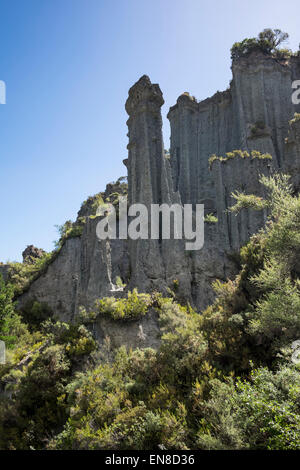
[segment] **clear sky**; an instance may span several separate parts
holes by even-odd
[[[217,0],[213,2],[201,0],[0,0],[0,79],[5,81],[7,89],[7,103],[0,106],[0,193],[1,199],[0,261],[20,260],[23,249],[30,243],[48,250],[53,250],[53,241],[58,238],[55,226],[75,217],[80,205],[88,196],[105,189],[105,184],[127,173],[121,161],[127,156],[126,117],[124,106],[130,86],[143,74],[148,74],[153,82],[160,84],[166,102],[163,108],[164,116],[182,92],[187,91],[201,100],[227,87],[231,78],[230,63],[230,48],[235,41],[255,36],[266,27],[279,28],[290,33],[289,47],[296,50],[300,41],[299,20],[299,0]],[[168,121],[164,118],[165,148],[169,147]]]

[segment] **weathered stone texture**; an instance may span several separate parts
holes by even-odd
[[[295,78],[299,70],[299,59],[293,59],[289,62],[281,62],[260,53],[234,61],[232,66],[233,78],[229,89],[222,93],[218,92],[212,97],[198,103],[194,98],[185,93],[178,98],[177,104],[170,109],[168,116],[171,126],[171,158],[172,172],[175,188],[179,190],[182,202],[204,203],[208,213],[216,210],[216,196],[217,190],[214,185],[208,169],[208,159],[212,154],[223,155],[227,152],[235,149],[248,150],[257,150],[263,153],[270,153],[273,157],[273,167],[283,167],[284,153],[284,140],[288,132],[288,123],[299,106],[292,105],[292,82]],[[262,125],[264,129],[256,129],[257,125]]]
[[[280,61],[261,54],[253,54],[249,57],[234,61],[232,67],[233,78],[228,90],[200,102],[186,93],[180,96],[168,115],[171,127],[170,159],[165,156],[162,134],[161,107],[164,101],[159,86],[151,83],[149,77],[143,76],[129,91],[126,107],[128,115],[128,158],[124,162],[128,170],[128,182],[129,204],[141,203],[150,208],[150,204],[167,204],[204,203],[206,212],[217,214],[218,224],[205,224],[205,247],[197,252],[184,251],[184,242],[180,240],[116,240],[99,242],[96,236],[96,219],[88,218],[82,236],[66,241],[59,255],[44,274],[32,284],[28,292],[21,297],[20,304],[32,298],[47,302],[62,318],[71,319],[76,313],[80,305],[91,306],[96,298],[113,294],[115,277],[119,276],[128,284],[128,288],[138,287],[140,291],[160,290],[165,292],[175,279],[179,280],[178,296],[188,301],[200,311],[213,300],[211,284],[215,278],[224,280],[236,273],[231,257],[266,220],[266,213],[244,210],[236,217],[225,210],[234,203],[230,193],[237,190],[263,196],[262,188],[258,183],[259,174],[269,175],[273,168],[292,172],[294,182],[299,188],[300,144],[299,120],[288,125],[295,112],[300,112],[299,106],[292,105],[292,81],[300,78],[300,57],[285,61]],[[254,150],[272,154],[273,160],[232,159],[224,163],[215,161],[211,171],[207,161],[213,153],[222,156],[235,149]],[[103,320],[98,331],[99,338],[109,334],[117,344],[121,344],[126,336],[132,334],[129,344],[136,345],[137,323],[130,332],[123,324],[120,331],[107,320]],[[149,325],[143,322],[143,329],[155,328],[149,319]]]
[[[127,122],[129,139],[128,150],[128,160],[126,164],[128,171],[129,205],[138,203],[146,206],[150,215],[151,205],[165,203],[170,204],[179,202],[179,196],[173,191],[168,160],[165,156],[162,133],[161,107],[164,102],[159,86],[151,83],[149,77],[143,76],[129,91],[129,95],[126,104],[126,110],[130,116]],[[165,253],[168,248],[165,243],[160,240],[129,240],[130,265],[131,275],[130,285],[145,291],[165,287],[165,262],[170,254]],[[172,246],[176,250],[176,241]],[[150,234],[150,219],[149,221],[149,236]]]
[[[115,321],[106,317],[98,318],[92,327],[93,334],[100,345],[104,346],[105,341],[109,340],[109,345],[112,350],[124,345],[129,349],[142,348],[148,348],[150,347],[156,349],[159,347],[160,343],[161,334],[159,326],[158,315],[154,310],[151,310],[143,317],[141,319],[129,321]]]
[[[83,305],[89,308],[93,306],[96,299],[111,295],[115,288],[116,277],[119,276],[123,279],[128,277],[128,254],[125,240],[98,241],[96,234],[96,226],[98,219],[87,219],[82,236],[73,238],[67,239],[57,257],[48,267],[46,272],[33,282],[28,291],[19,298],[19,306],[25,305],[27,301],[34,299],[48,304],[55,314],[64,320],[72,320],[77,313],[80,306]]]
[[[259,182],[259,178],[262,174],[267,176],[271,174],[271,160],[255,159],[249,158],[239,158],[237,157],[224,162],[217,160],[213,163],[212,170],[212,174],[216,191],[218,226],[220,244],[224,250],[230,251],[231,250],[235,251],[248,241],[251,235],[259,230],[266,221],[267,217],[266,211],[242,210],[239,214],[231,213],[227,210],[235,204],[235,200],[232,196],[233,191],[244,192],[248,194],[254,194],[261,197],[265,196],[263,187]]]

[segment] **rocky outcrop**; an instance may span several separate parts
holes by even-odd
[[[55,252],[51,262],[45,267],[41,273],[18,299],[18,304],[20,309],[35,300],[48,305],[53,314],[64,320],[69,321],[75,317],[81,305],[91,309],[94,305],[95,300],[105,296],[118,295],[122,293],[118,280],[125,284],[129,282],[129,260],[127,240],[98,240],[96,232],[96,228],[101,216],[97,214],[99,208],[107,201],[114,202],[119,195],[127,194],[127,186],[126,177],[121,177],[114,183],[109,183],[104,191],[88,198],[82,205],[78,212],[75,224],[69,223],[75,227],[79,226],[83,229],[68,238],[62,237],[59,250]]]
[[[300,58],[293,58],[289,61],[280,61],[261,53],[254,53],[249,57],[239,59],[233,62],[232,69],[233,77],[229,89],[222,93],[218,92],[212,97],[198,103],[195,98],[185,93],[178,98],[177,104],[170,109],[168,116],[171,127],[171,162],[174,185],[179,191],[183,203],[204,203],[208,212],[214,212],[217,208],[216,196],[219,192],[209,172],[208,159],[212,154],[223,155],[235,149],[248,150],[257,150],[263,153],[270,153],[273,157],[273,167],[278,168],[283,168],[285,155],[284,140],[288,133],[288,122],[299,108],[292,103],[292,83],[298,75]]]
[[[128,116],[128,158],[123,161],[128,171],[128,192],[129,204],[143,204],[149,209],[152,204],[204,204],[206,214],[215,214],[218,223],[205,223],[205,241],[202,250],[189,252],[184,249],[184,240],[164,240],[161,236],[153,240],[98,240],[96,236],[97,218],[88,217],[96,202],[92,197],[81,209],[79,219],[86,218],[82,235],[66,240],[60,252],[44,274],[34,281],[29,289],[19,300],[21,305],[33,298],[48,303],[61,318],[72,319],[80,306],[90,307],[96,298],[109,295],[116,290],[115,279],[119,275],[129,289],[136,287],[141,291],[160,290],[164,292],[176,281],[178,298],[189,302],[200,311],[213,300],[211,284],[215,278],[224,280],[235,273],[232,256],[266,220],[266,213],[244,210],[236,216],[225,210],[234,203],[230,194],[234,191],[243,191],[263,197],[262,187],[258,184],[259,174],[267,175],[277,169],[291,172],[295,184],[299,189],[300,143],[298,119],[289,123],[300,106],[292,103],[292,81],[300,78],[300,57],[281,61],[261,53],[254,53],[249,57],[235,60],[232,65],[233,77],[229,89],[199,103],[187,93],[182,94],[168,113],[171,127],[171,143],[170,154],[165,154],[162,133],[161,107],[164,101],[160,88],[145,75],[130,89],[126,105]],[[237,158],[215,161],[210,170],[208,160],[212,154],[223,155],[236,149],[272,154],[273,159]],[[99,328],[98,336],[103,338],[110,329],[117,338],[118,333],[111,324],[103,323]],[[130,334],[124,326],[124,335]]]
[[[45,251],[32,245],[28,245],[24,251],[22,252],[23,262],[23,263],[32,264],[36,261],[36,259],[42,258],[45,253]]]
[[[169,161],[164,152],[162,129],[161,107],[164,102],[161,91],[158,85],[153,85],[148,76],[143,76],[129,91],[126,107],[129,117],[127,122],[129,142],[128,147],[128,159],[126,163],[128,171],[129,205],[136,204],[142,204],[148,209],[148,215],[151,215],[151,205],[165,203],[169,205],[181,202],[179,193],[173,190]],[[157,239],[146,239],[142,240],[129,240],[130,264],[130,270],[131,274],[130,287],[138,287],[141,291],[146,291],[158,289],[163,290],[167,288],[169,279],[179,274],[178,269],[187,274],[187,265],[184,261],[182,244],[174,240],[173,241]],[[148,233],[150,238],[151,229],[149,216]],[[179,262],[175,263],[179,256]]]
[[[54,314],[65,320],[72,320],[82,304],[88,308],[93,307],[96,299],[114,294],[117,289],[115,284],[118,276],[126,282],[129,276],[127,240],[98,240],[96,233],[97,217],[87,219],[81,236],[70,238],[65,241],[58,255],[43,274],[31,284],[30,288],[19,298],[19,308],[34,300],[47,304]]]
[[[143,76],[129,91],[129,95],[125,105],[129,118],[127,122],[129,140],[128,147],[128,159],[126,164],[128,172],[128,197],[129,207],[133,204],[143,204],[149,210],[152,203],[159,203],[162,199],[162,191],[167,192],[166,196],[169,197],[164,156],[162,129],[161,107],[164,102],[161,91],[158,85],[153,85],[147,76]],[[150,279],[161,279],[163,270],[160,253],[159,240],[129,240],[131,275],[131,284],[137,286],[142,284],[147,291]],[[153,263],[154,258],[157,262]]]
[[[125,321],[116,321],[106,317],[99,318],[92,324],[92,331],[95,338],[101,347],[115,349],[121,347],[122,345],[126,345],[128,349],[143,348],[152,348],[157,349],[160,344],[161,332],[159,325],[158,315],[155,310],[151,310],[139,320]]]
[[[138,82],[129,90],[129,95],[125,107],[129,117],[127,122],[129,142],[127,147],[128,149],[128,161],[127,165],[128,173],[128,186],[129,190],[128,194],[129,204],[139,203],[144,204],[149,208],[152,203],[170,202],[170,191],[165,159],[162,132],[162,126],[161,107],[164,102],[161,91],[158,85],[153,85],[148,76],[142,76]]]

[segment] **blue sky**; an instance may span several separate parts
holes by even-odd
[[[265,27],[279,28],[290,33],[289,47],[296,50],[300,41],[298,0],[207,1],[197,0],[0,0],[0,79],[5,81],[7,89],[7,104],[0,106],[0,195],[1,199],[0,261],[20,260],[23,249],[30,243],[51,251],[58,232],[55,227],[68,219],[74,219],[82,201],[90,195],[104,189],[106,184],[127,173],[121,161],[127,156],[126,117],[124,106],[129,87],[143,74],[148,74],[153,82],[160,84],[166,102],[163,108],[164,116],[182,92],[188,91],[201,100],[227,87],[231,78],[230,63],[230,48],[235,41],[254,36]],[[164,117],[165,148],[169,147],[168,121]]]

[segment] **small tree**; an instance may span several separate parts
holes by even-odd
[[[275,29],[273,30],[269,28],[267,28],[263,30],[263,31],[259,33],[258,37],[260,41],[264,41],[269,44],[270,52],[274,51],[279,45],[284,43],[285,42],[286,42],[289,37],[288,33],[283,32],[279,29]]]
[[[231,49],[231,58],[234,60],[239,58],[248,56],[251,52],[256,51],[260,51],[266,54],[275,54],[279,52],[278,46],[284,43],[289,37],[288,33],[283,32],[279,29],[273,29],[267,28],[260,32],[257,38],[247,38],[240,42],[234,43]]]

